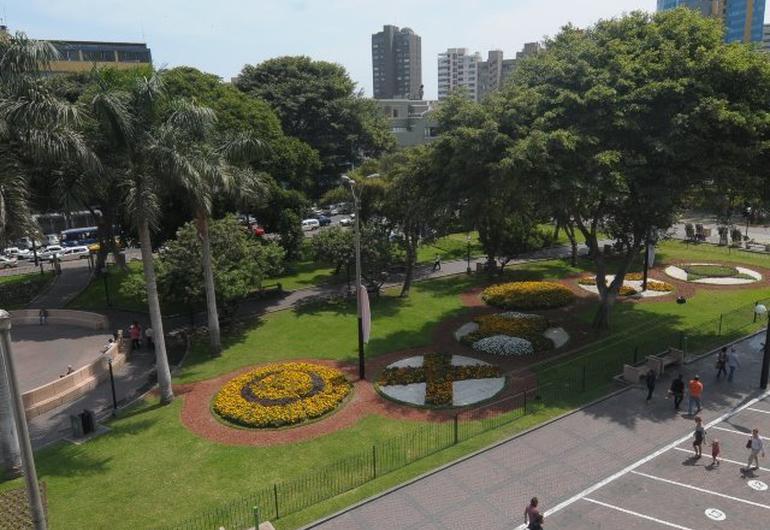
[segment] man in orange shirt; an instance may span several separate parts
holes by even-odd
[[[688,415],[693,416],[693,405],[698,405],[695,414],[699,413],[702,409],[701,398],[704,387],[697,374],[688,383],[689,391]]]

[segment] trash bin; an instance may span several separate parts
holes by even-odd
[[[70,415],[70,419],[71,425],[72,435],[75,439],[84,437],[83,431],[82,420],[81,415]]]
[[[94,432],[96,427],[96,422],[95,413],[91,410],[85,408],[80,415],[82,425],[83,435],[87,435]]]

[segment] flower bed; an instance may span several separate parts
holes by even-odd
[[[652,291],[661,292],[669,292],[674,289],[672,285],[666,282],[655,280],[648,280],[647,285],[647,289]]]
[[[558,283],[541,281],[522,281],[495,285],[485,289],[482,294],[482,298],[487,304],[508,309],[545,309],[563,307],[573,302],[575,296],[570,289]]]
[[[620,296],[632,296],[637,294],[638,292],[635,288],[624,284],[625,285],[621,285],[618,292]]]
[[[214,412],[224,419],[240,426],[262,428],[278,427],[297,424],[323,415],[335,409],[351,391],[352,387],[340,370],[307,363],[283,363],[264,366],[245,373],[227,382],[214,398],[213,407]]]
[[[687,274],[687,280],[692,281],[707,278],[730,278],[753,279],[752,276],[739,272],[737,268],[732,266],[703,264],[688,264],[681,267]]]
[[[751,283],[762,280],[762,275],[756,271],[745,267],[720,264],[716,263],[687,263],[689,264],[675,265],[670,266],[665,269],[666,274],[673,278],[683,281],[707,284],[720,285],[742,285]]]
[[[653,297],[662,296],[674,290],[673,286],[666,282],[650,279],[648,279],[647,286],[647,291],[643,290],[643,277],[642,273],[629,273],[624,276],[624,282],[619,291],[619,295],[624,297],[639,295],[642,297]],[[578,283],[583,289],[596,294],[599,292],[596,286],[596,276],[579,278]],[[615,275],[606,275],[606,281],[608,285],[613,281]]]
[[[422,366],[387,366],[380,375],[377,382],[385,394],[401,401],[405,401],[415,404],[439,407],[453,406],[455,398],[454,393],[454,383],[461,381],[488,380],[496,380],[492,388],[496,394],[503,382],[500,368],[474,359],[464,358],[472,364],[453,364],[454,356],[436,353],[429,353],[422,356]],[[405,394],[399,394],[397,390],[388,388],[396,386],[416,386],[421,384],[425,385],[424,397],[417,402],[407,398]]]
[[[488,352],[475,346],[476,342],[489,337],[498,336],[506,336],[524,339],[530,343],[536,352],[549,350],[553,348],[553,342],[542,334],[549,328],[548,320],[541,315],[512,312],[507,312],[498,314],[481,316],[473,321],[478,324],[478,329],[462,337],[461,342],[472,347],[478,351]]]
[[[479,352],[493,355],[504,356],[518,356],[531,355],[535,353],[535,349],[532,342],[523,338],[504,335],[495,335],[478,340],[473,343],[473,349]]]

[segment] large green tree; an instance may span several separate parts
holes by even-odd
[[[313,194],[317,196],[337,184],[339,175],[360,164],[364,159],[375,157],[394,148],[395,140],[382,113],[372,100],[364,98],[342,66],[324,61],[315,61],[306,56],[274,58],[257,65],[246,65],[234,83],[239,89],[268,102],[277,112],[285,134],[299,139],[313,147],[320,154],[322,166],[314,183]]]

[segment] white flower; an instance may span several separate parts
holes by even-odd
[[[534,349],[531,342],[522,338],[503,335],[496,335],[487,337],[473,343],[473,349],[480,352],[494,355],[507,356],[517,356],[530,355],[534,354]]]
[[[503,318],[512,320],[523,319],[532,319],[534,320],[543,318],[542,316],[535,314],[518,312],[514,311],[503,312],[498,314],[498,316]]]

